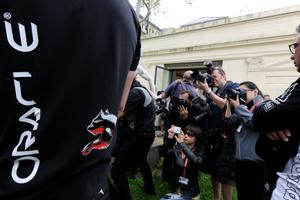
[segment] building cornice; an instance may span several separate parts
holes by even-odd
[[[185,32],[197,31],[201,29],[213,28],[215,27],[234,24],[238,23],[242,23],[250,21],[259,20],[263,20],[266,18],[272,18],[281,17],[284,15],[292,15],[300,13],[300,4],[288,7],[273,10],[255,13],[231,18],[228,17],[217,20],[207,22],[193,25],[179,28],[177,29],[171,28],[173,29],[162,30],[162,32],[155,34],[145,36],[141,39],[145,40],[160,37],[166,37],[170,35],[181,34]]]
[[[150,56],[165,55],[177,53],[190,53],[203,50],[207,51],[217,49],[237,47],[241,46],[250,45],[262,44],[273,43],[284,42],[288,43],[294,39],[294,34],[289,35],[272,37],[258,38],[246,40],[237,41],[220,43],[203,45],[192,46],[180,48],[165,49],[161,50],[147,51],[143,52],[143,56],[145,57]]]

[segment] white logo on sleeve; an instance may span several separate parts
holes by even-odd
[[[266,102],[264,106],[264,111],[267,112],[271,111],[274,107],[274,103],[271,101],[267,102]]]
[[[291,85],[290,86],[290,87],[286,89],[284,93],[277,98],[276,97],[276,101],[279,101],[277,102],[282,103],[286,101],[290,96],[293,90],[294,90],[298,83],[296,83],[298,82],[294,83]]]

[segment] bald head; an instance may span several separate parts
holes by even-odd
[[[191,78],[191,74],[194,72],[190,70],[186,71],[185,71],[183,75],[183,80],[186,81],[193,81],[192,76]]]

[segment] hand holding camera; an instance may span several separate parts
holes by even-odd
[[[181,127],[176,126],[172,125],[170,129],[168,129],[168,138],[170,139],[172,139],[176,136],[177,137],[182,134]]]
[[[197,87],[202,90],[206,93],[208,94],[212,91],[211,90],[210,88],[213,86],[211,84],[210,86],[207,82],[207,79],[204,79],[203,82],[200,80],[195,80],[196,87]]]
[[[211,87],[213,84],[213,79],[211,75],[212,71],[211,72],[210,68],[207,68],[207,72],[206,73],[202,73],[198,70],[194,69],[192,75],[191,73],[191,77],[194,79],[194,83],[200,82],[201,83],[207,83],[207,85]]]
[[[236,99],[227,98],[227,103],[228,101],[227,106],[228,107],[233,107],[234,108],[241,105],[240,102],[239,97],[238,95]]]
[[[231,89],[227,91],[226,95],[229,100],[234,103],[234,101],[238,101],[239,104],[244,104],[244,105],[246,104],[247,94],[245,90],[238,88],[234,89]],[[234,107],[238,106],[237,104],[232,106],[234,106]]]
[[[181,127],[175,126],[173,126],[173,131],[175,135],[177,135],[181,133]]]
[[[184,135],[181,129],[181,127],[177,126],[173,126],[174,136],[176,140],[177,141],[175,142],[182,143],[184,139]]]
[[[184,135],[182,129],[181,131],[181,127],[174,126],[173,129],[175,133],[174,134],[175,138],[177,143],[181,143],[184,142]]]

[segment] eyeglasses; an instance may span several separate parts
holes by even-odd
[[[290,52],[293,54],[295,53],[295,49],[299,46],[299,43],[292,43],[294,44],[290,44],[289,47]]]
[[[190,137],[196,136],[195,135],[195,134],[189,130],[188,130],[184,132],[184,135],[186,135]]]

